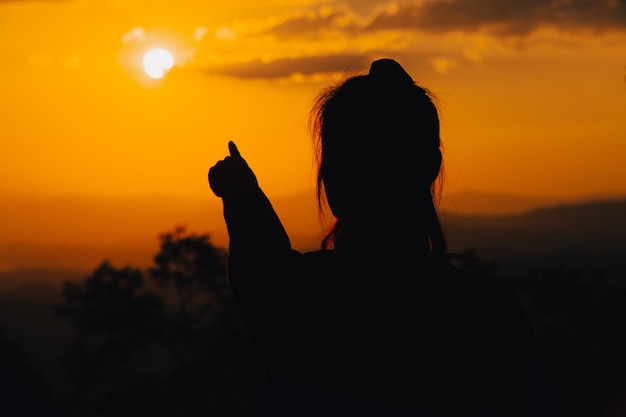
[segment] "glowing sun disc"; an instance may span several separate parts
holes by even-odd
[[[171,54],[166,49],[152,49],[143,57],[143,66],[147,75],[153,78],[158,79],[162,78],[168,70],[172,68],[174,64],[174,60]]]

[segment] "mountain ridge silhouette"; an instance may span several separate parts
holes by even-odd
[[[157,244],[157,235],[180,224],[197,233],[208,233],[212,242],[217,246],[227,248],[228,240],[222,212],[217,199],[155,196],[139,197],[114,199],[87,197],[70,197],[9,199],[9,203],[0,207],[0,218],[4,219],[0,239],[0,270],[49,269],[75,269],[89,271],[105,258],[119,265],[130,264],[144,266],[150,263]],[[520,213],[488,214],[465,214],[463,210],[440,206],[442,220],[452,251],[462,252],[471,247],[485,256],[492,257],[518,253],[537,255],[558,251],[574,250],[600,252],[626,250],[626,197],[591,201],[569,202],[537,207]],[[318,216],[316,203],[313,193],[302,193],[273,199],[273,205],[282,220],[295,248],[302,251],[318,249],[323,232],[323,219]]]

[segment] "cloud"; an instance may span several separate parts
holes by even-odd
[[[318,36],[323,32],[334,30],[343,31],[348,31],[354,29],[358,29],[359,25],[357,16],[346,7],[334,8],[325,7],[317,11],[302,12],[288,16],[278,23],[263,32],[279,38],[308,37]]]
[[[317,12],[311,12],[292,16],[267,29],[266,33],[280,37],[304,37],[313,36],[325,30],[334,29],[352,33],[356,30],[365,31],[398,30],[418,30],[432,32],[464,31],[469,32],[486,32],[501,35],[524,35],[542,27],[549,26],[564,30],[587,29],[600,32],[612,29],[626,30],[626,0],[536,0],[514,1],[490,0],[425,0],[413,1],[378,3],[379,7],[373,9],[373,2],[369,2],[371,14],[361,17],[353,11],[356,3],[350,1],[334,8],[324,8]]]
[[[146,32],[143,28],[139,27],[134,27],[134,28],[127,32],[122,35],[122,42],[126,44],[131,43],[135,41],[142,41],[146,36]]]
[[[296,81],[299,77],[365,68],[373,56],[404,57],[422,72],[439,75],[458,71],[468,65],[482,64],[490,57],[504,59],[531,45],[536,54],[566,50],[573,51],[592,47],[596,39],[598,48],[618,42],[626,33],[626,0],[528,0],[521,2],[494,0],[419,0],[379,2],[367,2],[370,11],[367,15],[358,13],[353,6],[356,0],[337,0],[330,6],[258,18],[251,22],[236,22],[221,29],[225,33],[214,38],[205,37],[201,50],[208,51],[203,61],[198,59],[195,64],[210,74],[252,79],[268,79],[289,78]],[[294,51],[298,52],[299,57],[294,57]]]
[[[427,52],[422,53],[413,51],[393,52],[377,49],[361,54],[339,54],[276,59],[271,61],[253,60],[241,63],[235,63],[207,68],[205,72],[209,75],[225,76],[246,79],[286,80],[290,81],[307,80],[317,80],[324,76],[332,76],[339,74],[355,75],[367,71],[372,61],[382,58],[394,58],[406,68],[416,74],[444,73],[455,68],[460,65],[459,61],[443,57],[437,57]]]
[[[260,60],[255,60],[244,63],[239,63],[214,67],[206,70],[210,75],[219,75],[250,79],[271,79],[286,78],[297,74],[302,75],[311,75],[321,73],[346,72],[354,72],[362,69],[366,67],[370,60],[368,56],[364,55],[329,55],[325,56],[314,56],[295,58],[282,58],[267,62]]]
[[[455,68],[459,66],[459,61],[455,60],[444,57],[438,57],[431,60],[430,62],[432,66],[435,71],[441,74],[448,72],[450,70]]]
[[[203,26],[200,26],[196,28],[194,32],[193,37],[196,42],[200,42],[208,32],[208,28],[207,28]]]
[[[509,35],[525,35],[545,25],[567,30],[584,28],[599,31],[610,29],[626,30],[626,0],[527,0],[523,1],[479,0],[431,0],[422,2],[401,3],[394,9],[380,11],[363,30],[408,29],[415,29],[440,32],[457,30],[468,31],[485,31]]]

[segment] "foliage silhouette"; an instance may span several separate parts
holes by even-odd
[[[27,362],[26,354],[7,336],[4,330],[0,328],[0,402],[2,406],[2,413],[9,415],[40,415],[53,416],[53,409],[44,380]]]
[[[208,235],[189,234],[183,227],[160,236],[160,250],[154,258],[154,265],[145,272],[132,267],[116,268],[106,261],[99,266],[81,283],[69,282],[65,284],[62,303],[55,306],[56,313],[70,322],[76,333],[75,340],[68,346],[63,358],[67,371],[67,381],[73,390],[63,407],[68,416],[117,416],[156,413],[177,416],[214,415],[218,416],[254,414],[257,401],[263,389],[256,362],[245,330],[229,292],[226,277],[225,251],[211,245]]]

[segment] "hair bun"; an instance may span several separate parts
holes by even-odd
[[[398,62],[392,59],[387,58],[381,59],[372,62],[369,72],[369,76],[376,81],[387,84],[404,85],[408,84],[412,85],[415,83],[411,77]]]

